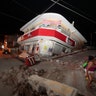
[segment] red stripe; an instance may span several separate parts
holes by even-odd
[[[47,29],[40,28],[31,32],[29,33],[31,34],[27,34],[23,35],[21,41],[31,38],[37,36],[49,36],[54,37],[58,39],[64,41],[62,42],[66,42],[67,38],[67,36],[63,34],[62,34],[55,30]],[[74,44],[75,44],[73,40],[70,41],[73,42],[72,46],[74,46]]]
[[[31,32],[29,33],[31,34],[26,34],[22,36],[22,41],[36,36],[49,36],[57,38],[65,42],[66,42],[67,36],[66,36],[62,34],[57,31],[48,29],[40,29],[42,28],[35,30]]]
[[[67,41],[69,45],[74,46],[75,46],[75,41],[70,38],[69,37]]]

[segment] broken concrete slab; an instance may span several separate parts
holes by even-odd
[[[28,80],[29,84],[31,85],[33,89],[39,92],[41,87],[42,88],[45,90],[46,90],[47,95],[50,96],[52,95],[50,94],[55,94],[51,96],[58,96],[56,95],[61,96],[77,96],[78,92],[78,90],[77,89],[65,84],[55,81],[40,77],[41,76],[35,75],[33,75],[29,77]]]

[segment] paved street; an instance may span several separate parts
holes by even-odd
[[[2,51],[0,51],[0,72],[4,72],[7,71],[12,67],[18,67],[18,66],[23,64],[24,63],[19,60],[15,58],[8,54],[9,55],[2,54]],[[8,86],[5,86],[1,81],[0,79],[0,96],[11,96],[12,91],[12,87]]]
[[[9,54],[5,55],[4,53],[3,55],[1,50],[0,53],[0,71],[8,70],[12,67],[17,67],[22,64],[24,63],[19,60],[15,58]]]

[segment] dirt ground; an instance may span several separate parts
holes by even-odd
[[[86,58],[86,57],[90,55],[94,55],[95,57],[96,51],[96,50],[87,50],[89,51],[80,52],[73,55],[63,56],[60,58],[53,59],[37,62],[36,65],[29,67],[26,69],[26,73],[31,74],[29,75],[36,74],[37,74],[45,78],[57,81],[63,83],[64,83],[70,86],[74,87],[78,89],[80,93],[81,94],[85,96],[96,96],[96,85],[95,87],[91,89],[87,89],[86,86],[87,79],[86,81],[84,74],[84,70],[82,68],[82,64]],[[4,85],[4,82],[2,82],[2,75],[0,81],[0,96],[11,96],[12,90],[12,85],[10,88],[9,84],[8,86]],[[17,69],[20,69],[20,65],[18,63],[18,67],[14,69],[16,70],[14,71],[19,73],[22,71]],[[7,80],[8,82],[8,78],[6,75],[7,81],[6,79],[4,80],[8,83]],[[21,65],[25,66],[23,61]],[[11,72],[11,73],[10,72],[10,71],[6,71],[9,72],[10,75],[14,70],[12,71]],[[23,69],[23,73],[25,72]],[[6,61],[1,61],[4,62]],[[42,71],[43,69],[43,73]],[[10,82],[10,79],[9,80]]]

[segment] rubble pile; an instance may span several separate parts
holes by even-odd
[[[0,73],[0,80],[6,85],[11,86],[13,90],[12,92],[13,92],[12,96],[47,96],[46,91],[44,88],[40,88],[39,92],[38,93],[35,89],[34,91],[31,85],[30,87],[30,84],[28,82],[28,77],[30,77],[32,75],[36,75],[49,79],[61,82],[62,83],[66,82],[67,80],[65,79],[66,77],[65,69],[67,73],[67,71],[69,67],[71,73],[71,70],[75,70],[76,68],[78,69],[81,67],[79,66],[81,62],[77,61],[73,63],[75,64],[70,63],[70,61],[68,62],[64,62],[60,60],[56,59],[58,60],[51,60],[42,62],[43,63],[35,65],[35,67],[33,66],[29,66],[31,67],[24,65],[20,65],[19,68],[11,67],[8,71]],[[47,63],[45,64],[44,62],[45,62]],[[70,65],[70,66],[67,65],[71,64]],[[51,95],[54,96],[56,95]]]
[[[11,86],[13,89],[13,96],[14,96],[15,93],[15,96],[40,96],[35,94],[39,94],[40,93],[36,93],[35,91],[32,91],[32,89],[30,85],[28,84],[27,80],[29,76],[33,74],[38,74],[36,75],[42,76],[43,75],[45,71],[42,69],[41,70],[31,69],[32,68],[24,65],[20,65],[20,67],[18,68],[13,68],[15,67],[9,68],[11,69],[6,72],[1,72],[0,75],[0,79],[3,83],[4,85]],[[32,95],[33,94],[35,95]]]

